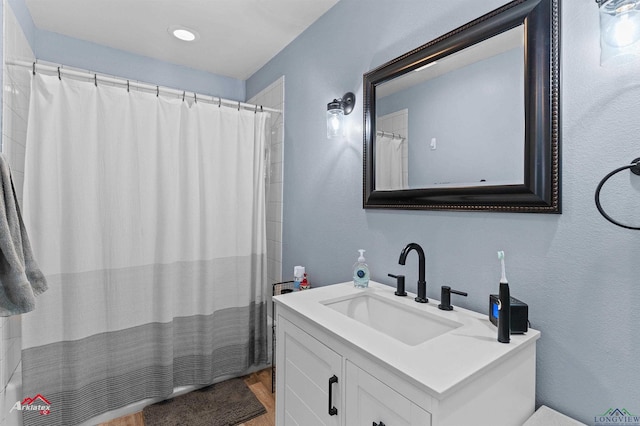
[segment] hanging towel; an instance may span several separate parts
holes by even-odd
[[[20,314],[32,311],[35,307],[35,296],[47,290],[47,283],[34,258],[20,212],[13,184],[9,166],[4,158],[0,154],[0,182],[1,186],[0,203],[0,316],[8,316]]]

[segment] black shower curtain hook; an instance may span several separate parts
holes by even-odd
[[[241,105],[240,101],[238,101],[238,111],[240,111]]]
[[[194,91],[194,102],[197,103],[197,95]]]
[[[58,77],[61,82],[61,72],[60,67],[57,68],[58,76]]]
[[[218,105],[219,109],[221,106],[221,97],[219,97],[218,102],[219,100]]]
[[[185,93],[187,92],[183,91],[183,95],[182,100],[184,103],[185,99]]]
[[[130,90],[130,82],[131,81],[127,80],[127,91],[129,94]]]
[[[36,74],[36,63],[34,60],[33,64],[33,68],[32,70],[34,77]]]
[[[95,87],[98,87],[97,80],[97,74],[94,74],[94,81]]]
[[[156,86],[156,90],[157,88],[156,93],[156,97],[159,97],[159,86]]]

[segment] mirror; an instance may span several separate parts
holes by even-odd
[[[559,114],[558,11],[557,0],[516,0],[391,61],[364,75],[364,183],[363,206],[368,208],[475,210],[560,213],[559,174]]]

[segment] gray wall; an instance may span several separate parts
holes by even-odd
[[[377,100],[376,113],[380,116],[404,109],[409,110],[408,159],[408,183],[410,188],[430,187],[437,183],[470,183],[484,180],[497,183],[523,183],[524,171],[524,48],[516,48],[452,71],[412,87]],[[431,151],[430,144],[432,138],[436,139],[437,149]],[[486,125],[498,121],[498,126]]]
[[[417,281],[417,256],[412,255],[403,268],[397,261],[401,248],[411,240],[421,244],[427,253],[428,297],[438,298],[441,284],[469,292],[468,298],[454,297],[452,303],[485,313],[489,293],[496,292],[500,273],[496,250],[505,250],[512,295],[529,304],[531,325],[543,332],[538,344],[537,401],[592,425],[594,416],[612,407],[625,408],[635,414],[640,413],[639,331],[640,315],[640,233],[615,227],[598,215],[592,197],[599,180],[607,173],[639,156],[640,75],[637,64],[614,68],[600,67],[598,6],[592,1],[562,1],[562,177],[563,215],[462,212],[362,210],[362,73],[506,3],[502,0],[459,0],[446,2],[433,0],[343,0],[246,82],[249,97],[282,74],[286,77],[283,277],[291,276],[294,265],[305,265],[313,287],[350,280],[358,248],[365,248],[373,279],[392,285],[387,272],[406,273],[408,284]],[[626,174],[606,185],[603,201],[614,216],[629,220],[633,214],[639,227],[640,190]],[[355,91],[358,104],[347,118],[352,130],[346,140],[326,140],[325,104],[348,91]]]

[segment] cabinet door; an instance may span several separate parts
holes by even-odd
[[[346,383],[346,424],[350,426],[371,426],[375,424],[387,426],[431,426],[431,414],[424,410],[388,386],[354,364],[347,360],[346,365],[347,374]]]
[[[344,415],[341,405],[341,399],[343,384],[341,356],[313,337],[282,317],[278,318],[277,350],[276,411],[276,424],[280,426],[341,426]]]

